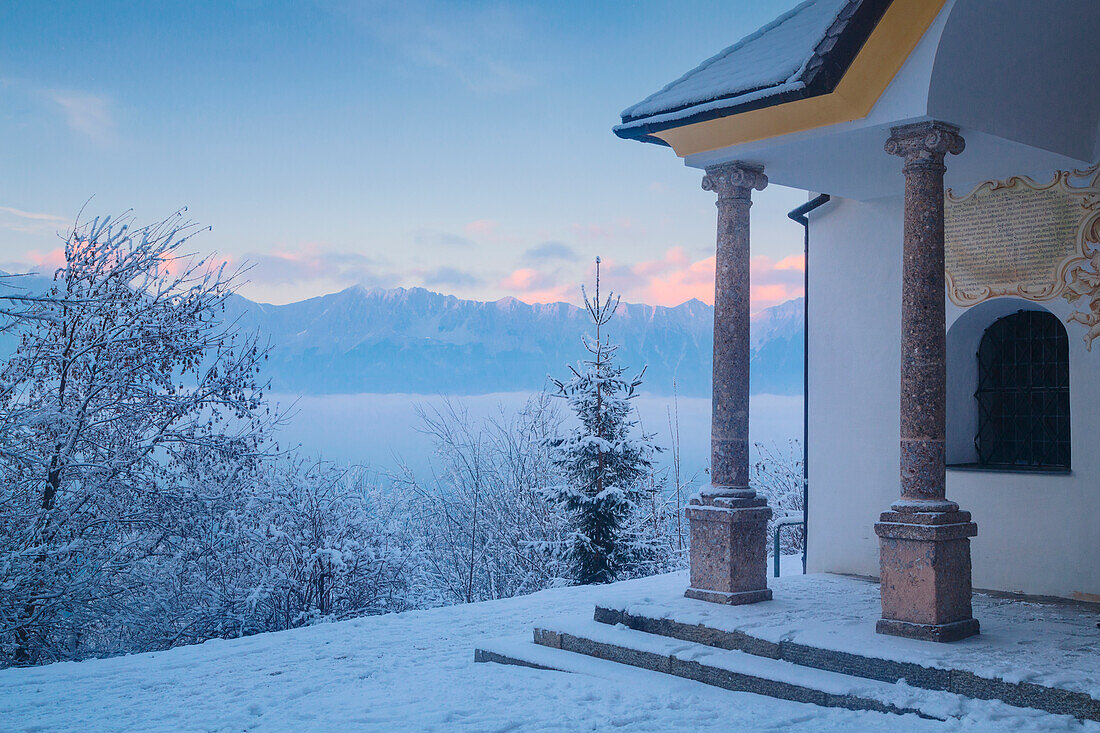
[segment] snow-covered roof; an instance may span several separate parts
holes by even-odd
[[[889,4],[890,0],[807,0],[709,59],[660,90],[622,112],[622,123],[613,129],[620,137],[662,142],[649,134],[657,131],[832,91]]]

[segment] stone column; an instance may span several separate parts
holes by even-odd
[[[979,622],[972,617],[970,540],[978,531],[970,516],[945,496],[945,428],[946,372],[944,241],[944,157],[963,152],[964,142],[957,127],[932,120],[893,128],[885,146],[886,153],[902,157],[905,180],[901,347],[900,462],[901,497],[874,527],[880,539],[880,563],[882,616],[877,625],[877,632],[935,641],[953,641],[978,633]]]
[[[749,216],[752,189],[763,190],[768,183],[761,167],[735,162],[707,168],[702,188],[717,193],[718,220],[715,293],[711,453],[711,484],[692,499],[686,511],[691,534],[690,583],[686,597],[729,604],[746,604],[771,599],[771,591],[767,588],[766,527],[772,512],[749,486],[749,290]]]

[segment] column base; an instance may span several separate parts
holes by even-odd
[[[955,622],[943,624],[919,624],[911,622],[882,618],[875,624],[877,633],[934,642],[954,642],[975,635],[979,634],[979,623],[977,619],[971,618]]]
[[[882,616],[875,629],[881,633],[939,642],[955,641],[978,633],[980,624],[972,617],[970,539],[978,531],[967,511],[934,512],[891,511],[883,513],[875,528],[880,540],[880,584]]]
[[[730,605],[739,605],[769,600],[773,597],[767,586],[767,523],[773,513],[763,498],[752,496],[717,496],[694,499],[685,512],[690,528],[690,585],[685,594],[689,598]]]
[[[743,605],[772,600],[772,592],[770,588],[759,590],[730,593],[689,587],[685,592],[685,597],[693,599],[729,605]]]

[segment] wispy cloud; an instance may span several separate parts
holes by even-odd
[[[420,274],[423,284],[430,287],[444,286],[449,287],[475,287],[483,284],[484,280],[480,277],[468,272],[447,266],[442,266]]]
[[[512,7],[501,5],[480,8],[429,0],[407,0],[398,4],[376,0],[372,2],[348,2],[343,5],[344,13],[361,27],[399,52],[404,59],[419,66],[439,71],[477,94],[489,95],[504,94],[528,88],[534,84],[534,77],[516,61],[526,50],[530,33],[520,11]]]
[[[4,212],[19,218],[38,221],[61,222],[65,221],[64,217],[48,213],[30,212],[11,207],[4,206],[0,206],[0,212]]]
[[[98,144],[107,144],[115,138],[116,125],[107,99],[100,95],[78,92],[52,90],[47,92],[48,98],[58,106],[64,114],[69,128]]]
[[[335,282],[351,284],[380,285],[385,278],[379,274],[378,261],[360,253],[329,250],[320,245],[311,243],[292,249],[279,249],[264,253],[249,253],[240,258],[251,265],[247,278],[254,283],[265,285],[303,284],[313,281]]]
[[[793,270],[801,273],[805,273],[805,261],[803,253],[784,257],[774,264],[774,270]]]
[[[571,246],[559,241],[548,241],[528,248],[524,254],[524,259],[528,261],[546,261],[557,260],[574,262],[580,258],[578,254]]]
[[[55,214],[28,211],[13,207],[5,206],[0,206],[0,229],[18,232],[27,234],[46,235],[62,231],[72,224],[72,220]]]
[[[498,284],[500,288],[526,302],[531,303],[540,303],[566,301],[571,301],[575,299],[578,287],[575,283],[561,283],[554,275],[531,268],[516,268],[506,275]]]
[[[461,248],[468,248],[474,246],[474,242],[467,237],[448,232],[444,232],[429,230],[419,230],[414,233],[414,240],[418,246],[434,247],[446,249]]]
[[[491,219],[479,219],[468,223],[463,227],[467,235],[479,237],[493,237],[497,235],[499,228],[499,223]]]

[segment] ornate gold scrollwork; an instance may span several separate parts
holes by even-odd
[[[947,270],[948,297],[958,306],[968,307],[997,296],[1014,296],[1036,301],[1063,298],[1075,308],[1066,321],[1080,323],[1087,329],[1083,340],[1090,351],[1092,342],[1100,336],[1100,162],[1083,170],[1057,172],[1050,183],[1040,184],[1025,176],[1016,176],[1000,181],[992,180],[983,182],[966,195],[957,198],[950,189],[946,195],[948,223]],[[1052,220],[1072,214],[1073,245],[1041,268],[1045,274],[1037,280],[1032,275],[1026,283],[1005,274],[1012,271],[1014,253],[1025,259],[1036,252],[1025,241],[1021,252],[1012,253],[1005,242],[993,241],[999,233],[995,221],[993,231],[981,232],[979,225],[959,221],[999,193],[1004,194],[1001,204],[1007,216],[1015,215],[1030,224],[1032,213],[1042,211],[1043,202],[1034,202],[1035,209],[1012,212],[1011,206],[1022,201],[1011,195],[1019,192],[1026,196],[1044,192],[1061,195],[1049,197],[1051,207],[1061,206],[1061,211],[1050,211]],[[1004,260],[1001,278],[982,273],[967,272],[963,260],[967,246],[981,250],[981,263],[995,270],[1001,263],[991,263],[996,257]],[[990,241],[954,241],[973,237],[976,233]],[[988,217],[998,212],[987,210],[980,213]]]

